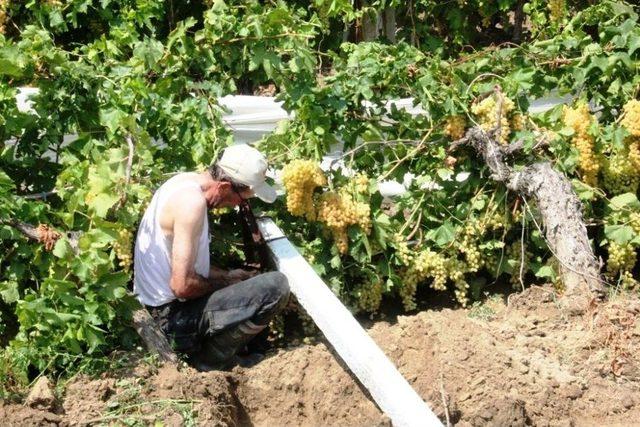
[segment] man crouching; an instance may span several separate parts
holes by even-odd
[[[263,155],[248,145],[237,145],[225,149],[220,159],[204,173],[181,173],[166,181],[155,193],[141,221],[136,240],[134,258],[134,291],[141,303],[146,307],[172,343],[175,350],[185,354],[197,368],[202,370],[223,369],[233,365],[236,353],[266,327],[275,314],[287,304],[289,287],[285,276],[279,272],[271,272],[258,275],[241,269],[227,271],[210,265],[207,208],[235,207],[254,195],[271,204],[276,199],[276,191],[265,182],[267,163]]]

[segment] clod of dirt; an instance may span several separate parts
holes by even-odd
[[[63,409],[66,415],[71,419],[79,423],[83,423],[99,417],[106,410],[108,399],[116,393],[115,379],[111,378],[99,379],[92,380],[85,376],[81,375],[74,381],[67,386],[66,393],[63,403]]]
[[[26,427],[37,426],[41,427],[56,426],[62,426],[69,424],[63,421],[63,417],[48,411],[27,407],[17,404],[5,404],[0,401],[0,419],[2,426],[15,427]]]
[[[197,401],[195,408],[198,415],[198,424],[210,426],[228,426],[235,425],[238,418],[237,408],[235,404],[235,397],[232,387],[233,378],[230,374],[222,372],[199,372],[189,367],[178,370],[176,366],[168,364],[159,369],[158,373],[152,377],[147,393],[147,398],[162,399],[180,399]]]
[[[56,402],[56,399],[51,389],[50,380],[45,376],[41,376],[36,382],[32,388],[25,401],[25,404],[30,407],[36,409],[49,410],[53,410]]]
[[[519,400],[510,399],[506,398],[485,404],[483,409],[479,411],[477,416],[473,420],[472,425],[485,425],[489,427],[499,427],[503,426],[524,427],[528,425],[524,402]]]

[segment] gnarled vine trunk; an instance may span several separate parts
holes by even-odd
[[[513,172],[506,186],[511,189],[534,199],[542,216],[546,238],[554,255],[558,258],[560,270],[567,293],[572,295],[593,293],[600,297],[604,291],[602,279],[600,275],[600,266],[589,241],[581,210],[581,205],[568,180],[564,175],[553,169],[549,162],[540,162],[532,165],[519,172]]]
[[[592,300],[604,298],[604,284],[600,272],[600,265],[590,244],[582,213],[581,204],[565,175],[555,170],[548,161],[538,162],[518,171],[513,170],[505,161],[505,157],[522,148],[520,144],[502,145],[497,142],[496,131],[486,131],[477,126],[468,130],[464,138],[454,143],[450,151],[461,145],[470,145],[481,155],[492,173],[492,179],[503,183],[511,190],[526,198],[532,199],[536,204],[541,216],[547,242],[551,251],[558,260],[561,277],[566,290],[563,299],[571,309],[583,310]]]

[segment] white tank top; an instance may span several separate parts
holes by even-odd
[[[134,293],[142,304],[152,306],[159,306],[177,299],[170,288],[171,268],[171,251],[170,240],[165,236],[160,224],[160,214],[169,197],[178,191],[190,187],[200,188],[200,184],[192,180],[183,178],[184,173],[168,179],[155,193],[145,212],[138,229],[134,253]],[[208,277],[210,268],[209,247],[209,233],[207,216],[205,213],[202,232],[199,238],[194,268],[195,272],[204,277]]]

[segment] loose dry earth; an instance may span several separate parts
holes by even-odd
[[[640,300],[636,297],[617,297],[582,316],[569,317],[559,309],[550,289],[534,287],[521,294],[510,296],[507,303],[495,298],[473,309],[426,311],[414,316],[399,317],[393,323],[377,322],[369,329],[370,333],[413,386],[445,423],[447,416],[453,425],[565,426],[640,425]],[[150,424],[159,419],[166,425],[253,425],[258,426],[317,425],[364,426],[391,425],[323,343],[279,351],[251,369],[237,368],[231,372],[199,373],[189,368],[153,367],[142,363],[126,374],[122,372],[97,379],[78,378],[68,385],[65,393],[51,409],[38,409],[16,404],[0,404],[0,417],[3,425],[60,425],[133,423]]]

